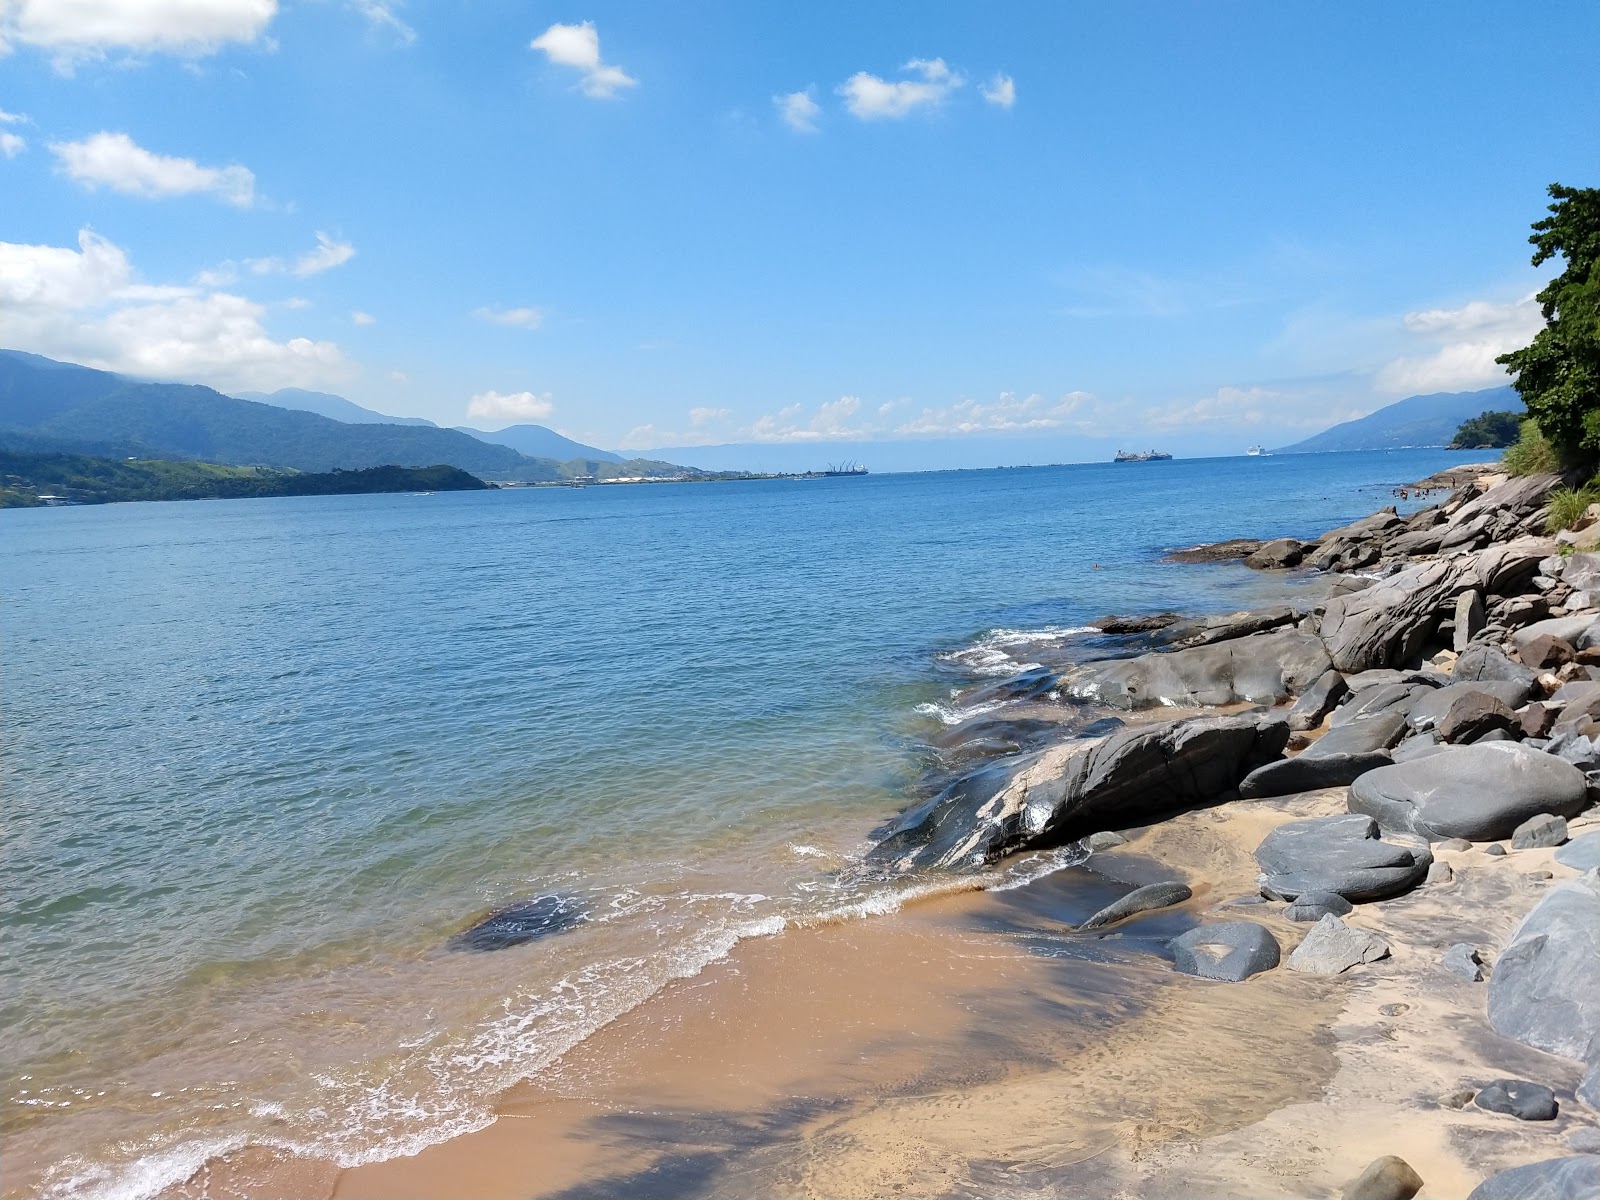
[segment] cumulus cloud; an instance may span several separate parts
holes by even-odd
[[[0,242],[0,324],[11,347],[128,374],[208,383],[223,390],[274,390],[279,387],[328,385],[350,377],[352,370],[334,343],[303,338],[275,339],[264,326],[265,307],[240,295],[195,286],[152,285],[139,282],[125,250],[86,229],[79,233],[77,248]]]
[[[354,325],[363,327],[375,325],[377,322],[377,318],[371,314],[358,310],[351,313],[351,320]]]
[[[942,58],[914,59],[905,64],[901,71],[921,77],[890,82],[864,71],[855,74],[837,89],[852,114],[862,120],[903,118],[918,110],[938,106],[963,83],[962,77],[952,72]]]
[[[1094,432],[1104,415],[1096,398],[1088,392],[1073,392],[1052,400],[1036,393],[1021,396],[1011,392],[1002,392],[993,402],[964,398],[948,406],[924,408],[919,415],[900,424],[895,430],[898,435],[916,436],[1054,430]]]
[[[203,167],[191,159],[159,155],[140,147],[125,133],[99,132],[77,142],[52,142],[50,148],[65,175],[88,188],[107,187],[125,194],[149,198],[163,198],[208,193],[238,207],[248,207],[255,201],[253,172],[242,166]]]
[[[554,24],[530,43],[530,48],[542,51],[551,63],[576,69],[584,73],[580,86],[586,95],[597,98],[610,98],[621,88],[636,86],[637,81],[619,67],[602,63],[598,33],[592,21],[574,25]]]
[[[27,144],[24,138],[3,126],[23,124],[28,122],[25,116],[0,110],[0,154],[7,158],[14,158],[24,150]],[[0,44],[1,51],[4,44]]]
[[[1016,94],[1014,80],[1010,76],[1003,73],[997,73],[990,82],[981,88],[981,93],[984,100],[990,104],[1009,109],[1014,105]]]
[[[471,396],[466,413],[469,420],[494,421],[538,421],[548,418],[554,410],[553,396],[549,393],[539,394],[527,391],[504,394],[491,390]]]
[[[860,398],[846,394],[837,400],[821,403],[811,412],[798,403],[787,406],[776,413],[764,415],[738,433],[737,440],[759,442],[785,442],[834,440],[867,436],[872,432],[865,426],[851,422],[861,408]]]
[[[774,96],[773,100],[782,120],[794,131],[804,133],[813,133],[818,131],[816,121],[821,111],[820,107],[813,98],[809,89]]]
[[[544,319],[544,314],[541,310],[531,307],[522,307],[506,309],[495,309],[488,307],[480,307],[472,313],[475,318],[489,323],[532,330],[539,329]]]
[[[1417,310],[1403,316],[1403,329],[1424,347],[1419,353],[1401,355],[1389,361],[1377,373],[1375,385],[1380,392],[1396,395],[1473,390],[1507,382],[1506,370],[1494,361],[1498,355],[1524,347],[1543,326],[1543,318],[1533,294],[1509,303],[1476,300],[1458,308]]]
[[[191,57],[212,53],[228,42],[253,42],[277,13],[277,0],[0,0],[0,47],[15,42],[52,51],[62,65],[117,49],[139,52],[167,52]]]
[[[316,231],[315,236],[317,245],[290,261],[275,257],[247,259],[246,263],[257,275],[289,274],[302,278],[317,275],[349,261],[357,252],[351,243],[338,241],[322,231]],[[231,269],[231,264],[226,264],[221,270]]]

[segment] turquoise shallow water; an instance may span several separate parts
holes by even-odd
[[[9,1152],[52,1167],[41,1189],[52,1194],[142,1196],[224,1149],[255,1143],[357,1161],[400,1152],[486,1120],[488,1098],[664,984],[786,921],[892,909],[895,895],[839,881],[872,825],[903,803],[951,687],[1020,666],[1013,632],[1078,629],[1108,611],[1240,607],[1282,586],[1236,566],[1182,567],[1156,562],[1162,549],[1233,535],[1313,533],[1389,502],[1389,488],[1462,460],[1440,451],[1409,451],[748,483],[113,506],[0,513],[8,846],[4,866],[6,1128]],[[588,919],[571,933],[496,955],[453,953],[447,938],[494,904],[554,892],[576,897]]]

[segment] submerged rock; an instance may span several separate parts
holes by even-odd
[[[1285,721],[1250,714],[1193,717],[1124,729],[1105,737],[1061,743],[1019,762],[995,762],[961,777],[932,798],[900,815],[881,829],[868,859],[897,868],[970,868],[1017,850],[1058,844],[1106,828],[1128,828],[1171,813],[1183,807],[1211,802],[1235,790],[1240,779],[1254,767],[1280,755],[1289,735]]]
[[[1288,822],[1269,833],[1254,853],[1263,873],[1259,879],[1263,893],[1293,901],[1306,893],[1332,892],[1354,902],[1382,899],[1408,892],[1424,879],[1433,857],[1424,846],[1399,845],[1379,840],[1377,823],[1364,815],[1347,814]]]
[[[1168,907],[1187,901],[1192,895],[1191,889],[1181,882],[1169,881],[1139,887],[1094,914],[1078,927],[1085,930],[1099,928],[1140,913]]]
[[[1461,747],[1439,754],[1374,770],[1360,777],[1351,787],[1348,803],[1351,812],[1374,816],[1386,830],[1411,832],[1429,838],[1461,837],[1476,841],[1507,837],[1525,819],[1546,812],[1572,817],[1586,804],[1586,779],[1576,767],[1551,755],[1512,743],[1489,743]]]
[[[1239,982],[1254,974],[1274,968],[1279,964],[1281,952],[1277,941],[1266,928],[1253,922],[1237,921],[1201,926],[1182,935],[1169,943],[1176,969],[1182,973],[1225,982]]]
[[[448,947],[457,950],[492,951],[509,948],[569,930],[589,919],[577,897],[562,895],[548,895],[514,903],[493,912],[474,925],[451,938]]]

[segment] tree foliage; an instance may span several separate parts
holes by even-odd
[[[1517,440],[1525,414],[1506,411],[1486,411],[1463,422],[1447,448],[1454,449],[1497,448],[1507,447]]]
[[[1537,267],[1560,255],[1566,269],[1537,294],[1546,324],[1526,348],[1500,356],[1497,360],[1514,374],[1514,385],[1543,434],[1566,460],[1591,464],[1600,459],[1600,273],[1595,269],[1600,256],[1600,188],[1574,188],[1550,184],[1549,215],[1534,224],[1529,240],[1536,248],[1531,263]]]

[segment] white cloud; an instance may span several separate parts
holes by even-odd
[[[343,264],[356,255],[356,250],[351,243],[337,241],[321,230],[314,233],[317,245],[288,263],[277,257],[245,259],[245,263],[257,275],[288,274],[303,278],[316,275]],[[218,270],[218,274],[233,268],[231,263]]]
[[[63,64],[118,48],[136,52],[167,52],[194,57],[213,52],[226,42],[253,42],[277,13],[277,0],[0,0],[0,48],[11,42],[52,50]]]
[[[702,427],[712,423],[725,420],[732,416],[731,410],[724,408],[702,407],[696,407],[689,410],[688,414],[691,425],[697,427]]]
[[[604,64],[601,59],[598,34],[593,22],[586,21],[577,25],[554,24],[530,43],[530,48],[542,51],[552,63],[575,68],[583,72],[583,79],[580,85],[585,94],[597,98],[610,98],[621,88],[635,86],[637,82],[618,66]]]
[[[7,158],[14,158],[26,148],[27,143],[22,137],[7,130],[0,129],[0,153]]]
[[[379,0],[352,0],[353,7],[376,29],[386,29],[393,33],[402,44],[409,45],[414,43],[417,38],[416,32],[396,15],[392,8]]]
[[[473,311],[474,318],[490,323],[533,330],[540,328],[544,319],[544,314],[540,309],[529,307],[522,307],[500,310],[487,307],[481,307]]]
[[[371,326],[377,324],[377,318],[369,313],[357,310],[351,313],[351,322],[357,326]]]
[[[774,414],[764,415],[736,435],[738,441],[769,442],[821,441],[869,436],[872,431],[864,426],[850,424],[862,405],[857,396],[845,395],[836,400],[819,404],[814,412],[808,414],[804,406],[798,403],[787,406]]]
[[[948,406],[923,409],[918,416],[900,424],[894,432],[899,435],[917,436],[1060,430],[1088,433],[1097,431],[1104,414],[1099,401],[1088,392],[1071,392],[1053,401],[1036,393],[1020,396],[1011,392],[1003,392],[992,402],[964,398]]]
[[[303,338],[275,340],[264,327],[265,307],[239,295],[193,286],[147,285],[138,281],[125,250],[88,230],[82,230],[76,248],[0,242],[0,320],[8,346],[128,374],[206,383],[227,391],[331,384],[350,377],[352,370],[334,343]]]
[[[890,82],[866,72],[858,72],[837,89],[852,114],[863,120],[902,118],[921,108],[936,107],[954,90],[963,84],[961,76],[952,72],[942,59],[914,59],[905,64],[903,71],[918,74],[921,78]]]
[[[1015,86],[1013,78],[1003,73],[997,73],[990,82],[980,89],[983,99],[990,104],[1009,109],[1015,104]]]
[[[816,120],[821,110],[808,89],[775,96],[773,99],[782,120],[794,131],[804,133],[812,133],[817,132]]]
[[[127,134],[100,132],[78,142],[56,142],[49,145],[66,176],[91,189],[104,186],[126,194],[148,198],[162,198],[196,194],[212,194],[238,207],[249,207],[254,201],[254,175],[245,166],[203,167],[191,159],[158,155],[138,146]]]
[[[1423,352],[1395,357],[1379,370],[1374,383],[1379,391],[1393,396],[1482,389],[1507,382],[1506,370],[1494,361],[1498,355],[1524,347],[1543,326],[1543,318],[1533,294],[1507,304],[1477,300],[1458,308],[1418,310],[1405,315],[1402,322],[1406,332],[1428,347]]]
[[[407,373],[401,370],[396,369],[389,372],[389,378],[394,382],[400,384],[404,384],[409,382],[409,377]]]
[[[538,421],[549,417],[554,410],[553,397],[549,392],[541,395],[526,391],[504,394],[492,390],[472,395],[466,413],[469,420],[494,421]]]

